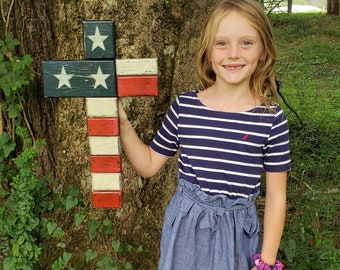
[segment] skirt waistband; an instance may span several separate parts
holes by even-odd
[[[223,211],[231,211],[243,209],[248,207],[253,204],[256,198],[260,194],[258,192],[246,198],[240,198],[232,199],[222,194],[210,195],[201,190],[199,185],[193,184],[186,180],[181,178],[178,185],[177,192],[181,193],[185,196],[190,198],[200,204],[204,206],[209,206],[214,208],[218,208]]]

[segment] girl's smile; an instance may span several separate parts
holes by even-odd
[[[228,65],[223,65],[224,68],[230,70],[237,70],[241,69],[246,65],[238,64],[226,64]]]

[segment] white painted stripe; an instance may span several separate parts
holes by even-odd
[[[143,59],[117,59],[116,62],[116,73],[118,76],[137,75],[157,75],[158,73],[158,65],[157,58],[147,58]]]
[[[118,136],[106,136],[108,137],[100,136],[89,136],[90,154],[93,155],[119,155],[121,152],[120,141]]]
[[[122,174],[120,173],[93,173],[91,174],[92,178],[92,190],[122,190]]]
[[[117,98],[86,98],[86,104],[87,116],[90,117],[118,117],[118,109]]]

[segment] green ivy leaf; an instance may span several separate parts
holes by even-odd
[[[61,248],[65,248],[66,246],[67,245],[63,242],[58,242],[57,245],[57,247]]]
[[[100,225],[100,223],[98,221],[92,220],[90,222],[89,220],[88,227],[88,234],[91,241],[95,236],[95,234]]]
[[[50,235],[54,232],[57,227],[57,224],[53,222],[48,222],[47,224],[47,228],[48,232]]]
[[[91,261],[97,256],[97,252],[95,250],[89,249],[86,251],[86,262],[90,262]]]
[[[55,231],[53,232],[52,236],[55,237],[60,237],[65,235],[65,231],[60,227],[57,227]]]
[[[137,248],[137,252],[142,252],[143,250],[143,246],[141,245]]]
[[[18,256],[20,255],[20,247],[19,243],[13,243],[12,248],[13,255]]]
[[[66,265],[70,259],[71,259],[72,255],[71,253],[65,252],[63,255],[63,260]]]
[[[118,240],[113,240],[112,243],[112,248],[113,248],[115,252],[120,253],[118,252],[122,252],[123,248],[121,242]]]
[[[82,213],[76,213],[74,217],[75,225],[77,227],[84,221],[85,217],[86,216]]]
[[[8,110],[7,108],[8,116],[11,118],[16,118],[20,116],[21,112],[21,108],[19,104],[12,103],[8,105]]]
[[[124,269],[129,270],[133,268],[131,263],[128,262],[124,264]]]
[[[28,65],[32,63],[33,61],[32,57],[29,55],[24,55],[23,59],[22,60],[23,64]]]
[[[75,185],[71,187],[66,190],[65,194],[68,196],[78,197],[80,194],[80,187]]]
[[[8,157],[12,151],[13,152],[15,150],[16,144],[15,142],[11,141],[11,136],[5,132],[0,136],[0,160]]]
[[[16,268],[16,263],[17,259],[14,257],[8,257],[4,259],[2,263],[4,268],[3,270],[12,270]]]
[[[103,225],[102,232],[104,235],[108,235],[112,233],[113,232],[112,227],[112,221],[107,219],[103,221]]]
[[[78,198],[74,197],[71,195],[70,195],[66,197],[65,205],[66,211],[68,211],[78,204]]]

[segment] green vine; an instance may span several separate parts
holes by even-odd
[[[29,66],[32,62],[32,58],[28,55],[21,57],[15,55],[15,48],[21,43],[9,33],[4,40],[0,40],[0,174],[0,268],[4,270],[29,270],[38,269],[43,246],[47,237],[62,239],[65,234],[64,229],[55,222],[47,218],[51,214],[59,211],[63,213],[73,211],[74,215],[74,229],[86,221],[88,238],[91,240],[100,237],[113,236],[112,222],[108,220],[101,221],[88,219],[85,214],[86,201],[81,196],[79,185],[68,188],[63,194],[56,191],[51,190],[49,181],[43,176],[38,175],[37,168],[41,165],[36,162],[41,147],[45,144],[43,140],[34,140],[24,110],[26,87],[34,78]],[[119,253],[142,252],[142,247],[135,249],[129,245],[114,239],[111,243],[112,250],[108,251],[107,256],[98,256],[97,251],[90,248],[84,251],[86,262],[95,265],[97,270],[106,269],[116,270],[121,269],[128,270],[133,268],[129,262],[122,262],[118,257]],[[67,244],[60,240],[56,245],[57,251],[61,251],[61,256],[54,261],[51,270],[74,269],[71,265],[72,253],[68,252]]]
[[[3,269],[34,269],[39,259],[41,248],[37,242],[36,233],[40,222],[39,215],[40,211],[39,206],[40,197],[35,195],[41,195],[45,181],[38,178],[35,171],[36,165],[35,160],[43,143],[42,141],[34,142],[29,134],[28,129],[22,125],[24,117],[23,107],[25,88],[33,78],[33,75],[29,68],[32,58],[28,55],[21,57],[16,56],[14,52],[16,46],[19,45],[19,41],[15,39],[8,33],[5,40],[0,40],[0,87],[1,91],[0,102],[1,107],[0,160],[0,174],[1,178],[0,187],[0,245],[1,254],[0,259]]]

